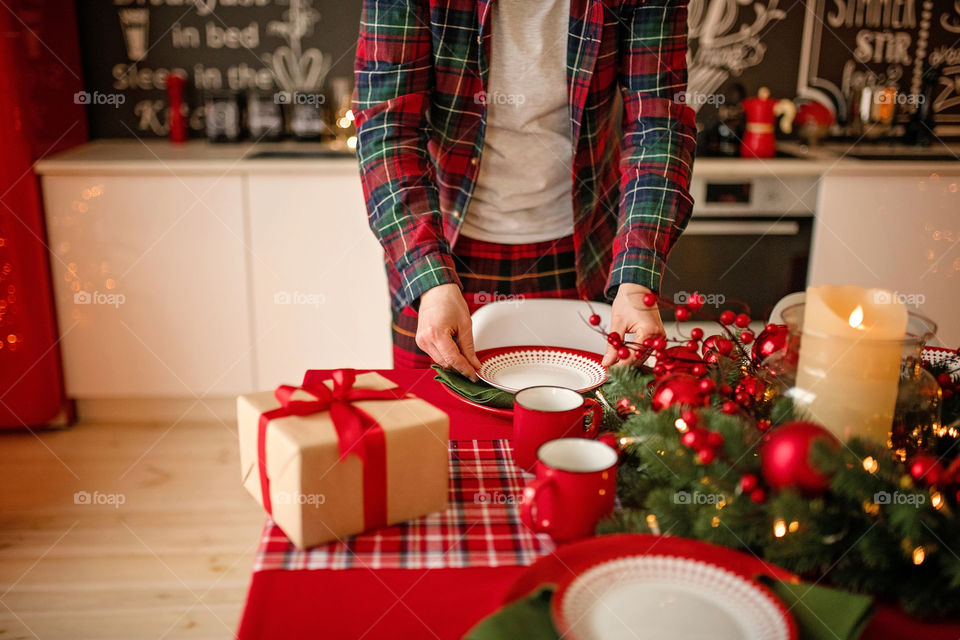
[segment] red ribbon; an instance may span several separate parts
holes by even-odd
[[[266,432],[270,420],[290,416],[303,416],[329,410],[338,437],[339,461],[356,454],[363,464],[363,503],[365,529],[377,528],[386,525],[386,458],[385,435],[381,426],[370,416],[351,403],[364,400],[398,400],[406,396],[397,388],[378,390],[353,388],[357,374],[352,368],[332,371],[333,390],[324,385],[320,371],[308,371],[300,387],[282,385],[276,389],[275,396],[282,406],[261,414],[258,426],[258,463],[263,505],[268,514],[273,514],[266,465]],[[313,400],[295,400],[291,397],[299,389],[316,398]]]

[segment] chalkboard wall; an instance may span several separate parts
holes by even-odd
[[[336,78],[350,78],[362,0],[79,0],[78,11],[92,137],[160,136],[166,133],[164,77],[172,70],[184,71],[189,80],[190,126],[195,132],[203,131],[201,92],[294,89]],[[690,39],[690,95],[702,123],[713,118],[716,112],[714,96],[739,83],[750,93],[766,84],[775,97],[807,96],[831,101],[841,115],[847,112],[846,95],[860,84],[881,85],[892,82],[908,93],[919,94],[924,62],[944,62],[944,72],[933,95],[939,125],[960,124],[960,0],[691,0],[689,15]]]

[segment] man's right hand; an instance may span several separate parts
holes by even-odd
[[[418,347],[429,355],[436,363],[445,368],[453,369],[472,380],[477,381],[476,371],[481,365],[475,354],[472,330],[472,323],[466,302],[458,286],[454,284],[444,284],[429,289],[421,295],[416,340]]]

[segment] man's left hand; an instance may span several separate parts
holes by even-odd
[[[643,302],[644,295],[652,292],[647,288],[640,285],[624,283],[619,286],[612,308],[612,313],[609,331],[619,333],[623,339],[626,333],[634,334],[632,340],[639,343],[646,339],[665,335],[665,333],[658,306],[648,307]],[[609,345],[602,361],[603,366],[609,366],[618,362],[631,363],[636,359],[634,354],[627,360],[621,361],[617,354],[617,349]]]

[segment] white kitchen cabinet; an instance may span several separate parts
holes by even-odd
[[[247,284],[242,178],[238,176],[94,175],[44,175],[43,186],[54,285],[67,392],[73,398],[176,397],[237,394],[254,388],[251,327]]]
[[[307,368],[387,368],[392,367],[389,302],[381,248],[368,226],[357,167],[348,165],[319,173],[277,174],[250,174],[247,180],[251,244],[252,298],[257,345],[257,383],[264,389],[283,383],[297,383]]]
[[[826,175],[822,181],[815,225],[808,284],[854,284],[893,290],[909,309],[930,317],[939,325],[938,337],[944,345],[955,348],[960,342],[960,232],[960,172],[946,170],[938,172],[916,172],[912,175]]]

